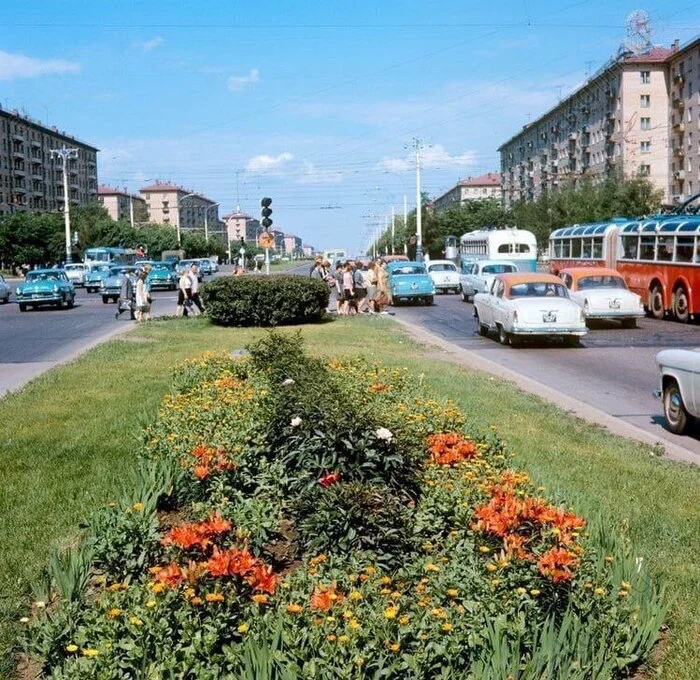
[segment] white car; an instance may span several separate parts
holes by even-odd
[[[684,434],[696,418],[700,417],[700,349],[670,349],[659,352],[656,356],[656,361],[661,374],[661,388],[655,394],[662,397],[665,416],[669,430],[677,434]]]
[[[2,275],[0,275],[0,303],[5,304],[9,303],[10,294],[11,290],[9,286]]]
[[[451,260],[430,260],[427,264],[427,270],[437,292],[444,292],[448,293],[452,291],[458,294],[459,288],[460,276],[456,266]]]
[[[478,293],[489,291],[494,279],[497,274],[513,273],[518,271],[517,266],[511,262],[507,261],[485,260],[476,260],[468,265],[460,276],[460,291],[463,302],[467,302]]]
[[[89,269],[88,265],[77,263],[73,263],[69,264],[66,264],[63,268],[67,277],[74,287],[80,286],[84,286],[85,282],[85,276]]]
[[[569,291],[571,299],[583,308],[587,319],[620,319],[624,328],[635,328],[637,324],[637,319],[645,316],[644,305],[642,298],[629,290],[623,278],[616,270],[599,267],[573,268],[561,270],[559,275]]]
[[[474,313],[480,335],[487,335],[489,331],[495,331],[503,345],[517,345],[523,337],[562,338],[569,346],[577,346],[581,337],[588,333],[583,309],[570,299],[566,288],[557,276],[540,273],[497,274],[488,293],[478,293],[474,298]]]

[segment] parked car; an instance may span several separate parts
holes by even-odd
[[[89,271],[85,273],[84,280],[84,286],[87,292],[90,293],[97,292],[100,288],[101,284],[110,274],[110,265],[106,264],[98,264],[94,265],[91,265]]]
[[[388,286],[393,303],[404,302],[421,302],[428,305],[433,305],[435,290],[434,284],[427,272],[424,264],[419,262],[403,261],[395,261],[388,264]]]
[[[489,331],[497,332],[500,342],[505,345],[517,345],[523,337],[561,338],[572,347],[578,345],[580,338],[588,332],[583,309],[570,299],[568,291],[561,280],[553,275],[541,273],[512,273],[496,275],[489,292],[474,295],[474,313],[480,335],[487,335]]]
[[[466,264],[459,278],[460,284],[460,292],[463,301],[467,302],[478,293],[489,291],[496,274],[513,273],[518,271],[517,266],[511,262],[507,261],[485,260],[475,260]]]
[[[75,287],[84,285],[85,281],[85,276],[89,269],[88,265],[80,263],[71,263],[65,265],[63,268],[67,277]]]
[[[16,287],[16,297],[21,312],[25,312],[29,306],[36,308],[42,305],[51,305],[60,308],[64,306],[70,308],[74,307],[75,289],[62,269],[47,269],[43,270],[35,270],[27,272],[23,283]]]
[[[587,319],[620,319],[624,328],[636,328],[638,318],[645,316],[644,304],[640,296],[628,290],[626,283],[617,270],[598,267],[588,268],[572,268],[561,270],[558,275],[563,281],[569,291],[571,299],[583,308]]]
[[[668,429],[677,434],[684,434],[700,415],[700,349],[668,349],[660,352],[656,355],[656,362],[661,374],[661,389],[656,391],[656,396],[662,397],[664,412]]]
[[[175,290],[177,286],[177,282],[178,278],[173,268],[168,263],[158,262],[154,262],[147,276],[146,281],[149,290],[164,289],[171,290]]]
[[[121,278],[122,273],[126,273],[130,278],[134,287],[136,284],[136,277],[141,268],[134,265],[119,265],[110,267],[109,276],[100,283],[100,292],[103,303],[107,304],[111,300],[116,303],[120,295],[122,279]]]
[[[5,304],[9,302],[11,290],[9,286],[2,275],[0,275],[0,303]]]
[[[180,276],[185,273],[190,271],[191,265],[193,264],[197,265],[198,269],[197,276],[199,282],[201,283],[203,279],[203,275],[199,260],[193,259],[186,260],[180,260],[176,267],[176,273]]]
[[[437,292],[443,291],[446,293],[452,292],[459,293],[459,273],[455,264],[449,260],[432,260],[427,263],[427,270]]]
[[[381,258],[388,264],[392,262],[408,262],[409,258],[404,255],[386,255]]]

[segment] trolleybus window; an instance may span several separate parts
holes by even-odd
[[[673,261],[674,241],[674,236],[657,236],[657,260],[662,261]]]
[[[593,239],[593,259],[602,259],[603,255],[603,243],[602,238],[598,237]]]
[[[582,258],[586,258],[590,259],[592,255],[592,239],[588,238],[584,238],[586,239],[582,239]]]
[[[695,239],[692,237],[688,237],[678,236],[676,243],[676,261],[681,262],[692,262],[695,248]]]
[[[643,235],[640,239],[640,243],[639,260],[655,260],[655,243],[656,239],[655,236]]]
[[[571,242],[572,246],[571,251],[571,258],[581,258],[581,238],[573,238]]]
[[[623,259],[636,259],[638,252],[638,235],[632,236],[622,236],[623,254]]]

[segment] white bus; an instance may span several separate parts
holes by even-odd
[[[348,259],[347,255],[347,251],[343,249],[332,249],[324,252],[323,258],[329,262],[334,267],[337,261],[344,262]]]
[[[483,229],[466,233],[460,238],[460,262],[466,264],[474,260],[486,259],[513,262],[517,267],[519,271],[536,271],[537,255],[537,245],[535,235],[528,231],[515,228],[504,228],[502,229]]]

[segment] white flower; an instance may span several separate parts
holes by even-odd
[[[30,619],[27,617],[23,617],[21,618],[20,619],[20,623],[26,624],[29,623]]]
[[[35,605],[37,608],[44,608],[46,607],[46,603],[43,601],[37,601],[36,600]]]
[[[393,435],[391,431],[384,427],[380,427],[374,432],[377,438],[385,441],[388,443],[392,441]]]
[[[297,416],[298,417],[294,417],[290,422],[291,427],[298,427],[302,422],[302,418]]]
[[[286,378],[282,383],[283,386],[290,386],[295,384],[295,380],[291,378]]]

